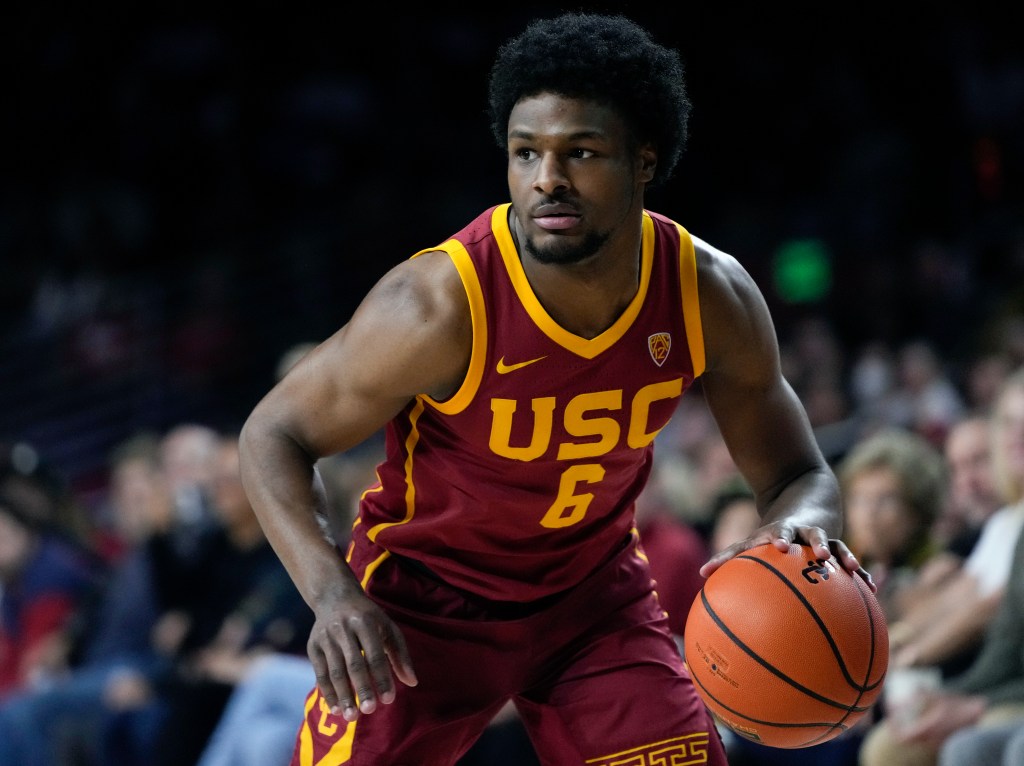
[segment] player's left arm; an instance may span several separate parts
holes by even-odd
[[[698,262],[698,281],[707,366],[701,380],[705,398],[737,466],[755,494],[763,524],[754,534],[713,556],[700,570],[706,577],[728,559],[758,544],[772,543],[784,551],[792,541],[809,545],[824,559],[833,553],[845,568],[860,572],[870,585],[872,581],[840,537],[844,525],[841,497],[837,479],[818,447],[804,407],[782,373],[779,348],[772,317],[761,292],[747,271],[732,257],[694,238]]]

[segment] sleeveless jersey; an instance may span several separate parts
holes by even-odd
[[[676,409],[679,398],[705,367],[693,242],[681,226],[655,212],[644,212],[639,287],[634,299],[611,327],[590,340],[561,328],[545,311],[526,278],[508,225],[509,202],[489,209],[435,249],[448,252],[462,279],[471,309],[473,344],[467,375],[456,393],[444,402],[420,394],[385,428],[385,457],[378,469],[379,483],[363,494],[354,530],[385,550],[418,561],[450,585],[492,600],[526,602],[554,594],[576,585],[619,549],[633,528],[634,502],[650,474],[654,439]]]

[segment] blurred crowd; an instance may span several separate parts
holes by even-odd
[[[266,541],[240,484],[237,434],[197,422],[181,422],[163,432],[143,430],[126,438],[106,455],[104,491],[78,494],[24,442],[5,444],[0,482],[0,764],[146,765],[211,766],[281,764],[288,760],[306,694],[314,682],[304,645],[313,618]],[[872,574],[890,626],[891,674],[927,668],[933,681],[929,699],[958,702],[959,728],[943,713],[943,736],[904,734],[928,710],[925,696],[901,702],[886,696],[860,724],[827,743],[798,751],[773,751],[725,734],[734,763],[745,766],[933,764],[950,732],[975,730],[992,710],[1024,731],[1024,655],[1018,647],[991,678],[988,628],[1000,620],[1003,642],[1024,637],[1005,628],[1011,606],[1024,625],[1024,581],[1024,333],[1024,323],[1008,323],[1001,344],[975,357],[960,376],[952,374],[938,351],[921,339],[893,349],[877,343],[849,361],[825,321],[814,320],[782,344],[784,365],[841,484],[848,515],[844,538]],[[687,610],[703,584],[696,570],[712,553],[745,536],[759,524],[755,500],[742,480],[703,401],[699,384],[681,400],[675,419],[659,434],[654,474],[637,507],[637,526],[681,649]],[[383,446],[378,435],[355,451],[323,459],[318,465],[339,518],[352,519],[360,493],[372,485]],[[459,766],[526,766],[536,759],[510,705]],[[274,377],[280,378],[315,344],[303,341],[280,355]],[[892,753],[901,748],[924,749],[924,761],[904,761]],[[338,545],[345,547],[347,529],[334,530]]]

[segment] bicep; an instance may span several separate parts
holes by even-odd
[[[313,456],[322,456],[349,449],[372,435],[419,393],[441,396],[457,387],[467,365],[471,340],[464,294],[454,269],[444,254],[421,258],[417,264],[405,263],[390,272],[368,293],[347,324],[309,353],[271,390],[257,408]]]
[[[701,303],[708,366],[702,378],[702,387],[709,407],[738,467],[759,497],[774,490],[796,475],[821,466],[822,460],[802,403],[782,374],[778,343],[771,315],[762,295],[750,275],[730,256],[715,251],[703,253]]]

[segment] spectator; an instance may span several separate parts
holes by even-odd
[[[945,470],[941,453],[923,437],[904,429],[892,427],[875,432],[860,441],[840,463],[838,471],[846,506],[848,535],[855,553],[872,574],[878,588],[877,596],[889,620],[894,621],[903,613],[903,590],[915,580],[920,569],[938,550],[929,532],[944,500]]]
[[[944,445],[944,455],[949,470],[950,492],[948,501],[933,530],[935,538],[953,558],[965,559],[975,547],[988,520],[1005,503],[994,480],[991,454],[994,435],[990,417],[983,414],[965,416],[951,427]]]
[[[65,633],[78,609],[96,584],[99,573],[95,559],[83,548],[78,547],[48,528],[42,527],[6,497],[0,496],[0,700],[18,692],[48,683],[59,667],[64,651]]]
[[[309,689],[315,682],[313,666],[305,655],[286,653],[272,653],[255,660],[235,688],[196,766],[280,766],[287,763],[291,757],[301,719],[301,711]]]
[[[900,350],[898,357],[898,379],[897,400],[901,402],[902,420],[897,423],[922,436],[938,447],[944,442],[949,428],[965,411],[964,399],[945,369],[943,361],[929,342],[922,340],[907,342]]]
[[[32,444],[24,441],[0,444],[0,494],[17,507],[23,516],[37,527],[64,538],[74,545],[96,551],[102,557],[103,551],[94,536],[94,530],[90,518],[70,487],[53,467],[47,463]]]
[[[947,680],[938,691],[922,694],[889,711],[886,717],[872,728],[864,740],[860,755],[860,766],[1015,766],[1021,762],[1013,760],[1010,744],[1024,729],[1024,562],[1024,535],[1016,543],[1010,580],[999,610],[986,634],[983,646],[977,658],[965,672]],[[1018,444],[1024,445],[1024,412],[1017,416]]]
[[[168,659],[167,670],[156,677],[138,674],[124,677],[110,696],[123,714],[111,721],[105,748],[107,762],[176,766],[196,762],[221,716],[235,685],[244,678],[253,661],[269,652],[302,653],[314,619],[266,539],[241,486],[238,468],[238,437],[229,435],[219,443],[213,468],[212,501],[220,525],[204,543],[198,584],[190,602],[161,615],[154,632],[155,647]],[[148,728],[156,719],[156,734]]]
[[[107,704],[113,691],[125,676],[158,674],[162,660],[152,647],[150,637],[161,608],[178,603],[194,585],[191,561],[176,542],[176,518],[173,494],[162,469],[159,437],[141,433],[124,441],[111,452],[108,511],[122,551],[113,568],[97,590],[94,602],[80,612],[69,648],[60,658],[60,671],[46,686],[25,690],[0,704],[0,766],[30,766],[96,759],[100,748],[101,730],[111,714]]]
[[[964,377],[965,398],[968,407],[976,411],[984,412],[990,410],[1002,386],[1014,369],[1014,365],[1010,354],[999,351],[981,354],[969,362]]]
[[[212,516],[210,497],[213,479],[212,473],[219,439],[216,429],[197,423],[182,423],[170,429],[163,437],[161,447],[163,468],[174,494],[176,512],[185,528],[192,528],[199,532],[210,525]]]
[[[981,528],[977,542],[965,560],[953,552],[933,559],[906,593],[907,606],[900,618],[889,626],[891,667],[938,666],[946,676],[962,671],[976,654],[987,628],[999,606],[1009,577],[1014,545],[1024,525],[1024,506],[1019,504],[1020,497],[1006,496],[1007,505],[1001,507],[990,467],[994,461],[989,444],[997,452],[1014,450],[1012,435],[1001,424],[1003,412],[1018,406],[1024,413],[1024,381],[1023,377],[1019,383],[1006,386],[997,401],[991,429],[987,418],[975,417],[965,419],[953,427],[947,440],[946,450],[953,504],[964,508],[964,517]],[[1017,461],[1014,469],[1024,480],[1024,461]]]
[[[861,758],[862,766],[889,766],[896,763],[917,766],[934,766],[942,749],[942,766],[987,766],[1001,763],[998,753],[1013,733],[1003,730],[999,736],[990,727],[1012,718],[1024,727],[1024,589],[1024,535],[1017,532],[1005,592],[985,633],[979,652],[967,669],[946,680],[940,692],[887,711],[886,717],[872,729],[865,741]],[[1024,368],[1020,368],[1008,378],[999,395],[993,413],[993,469],[998,486],[1011,503],[1013,513],[1024,513]],[[946,750],[943,742],[955,732]],[[984,751],[985,746],[993,746],[995,750]]]

